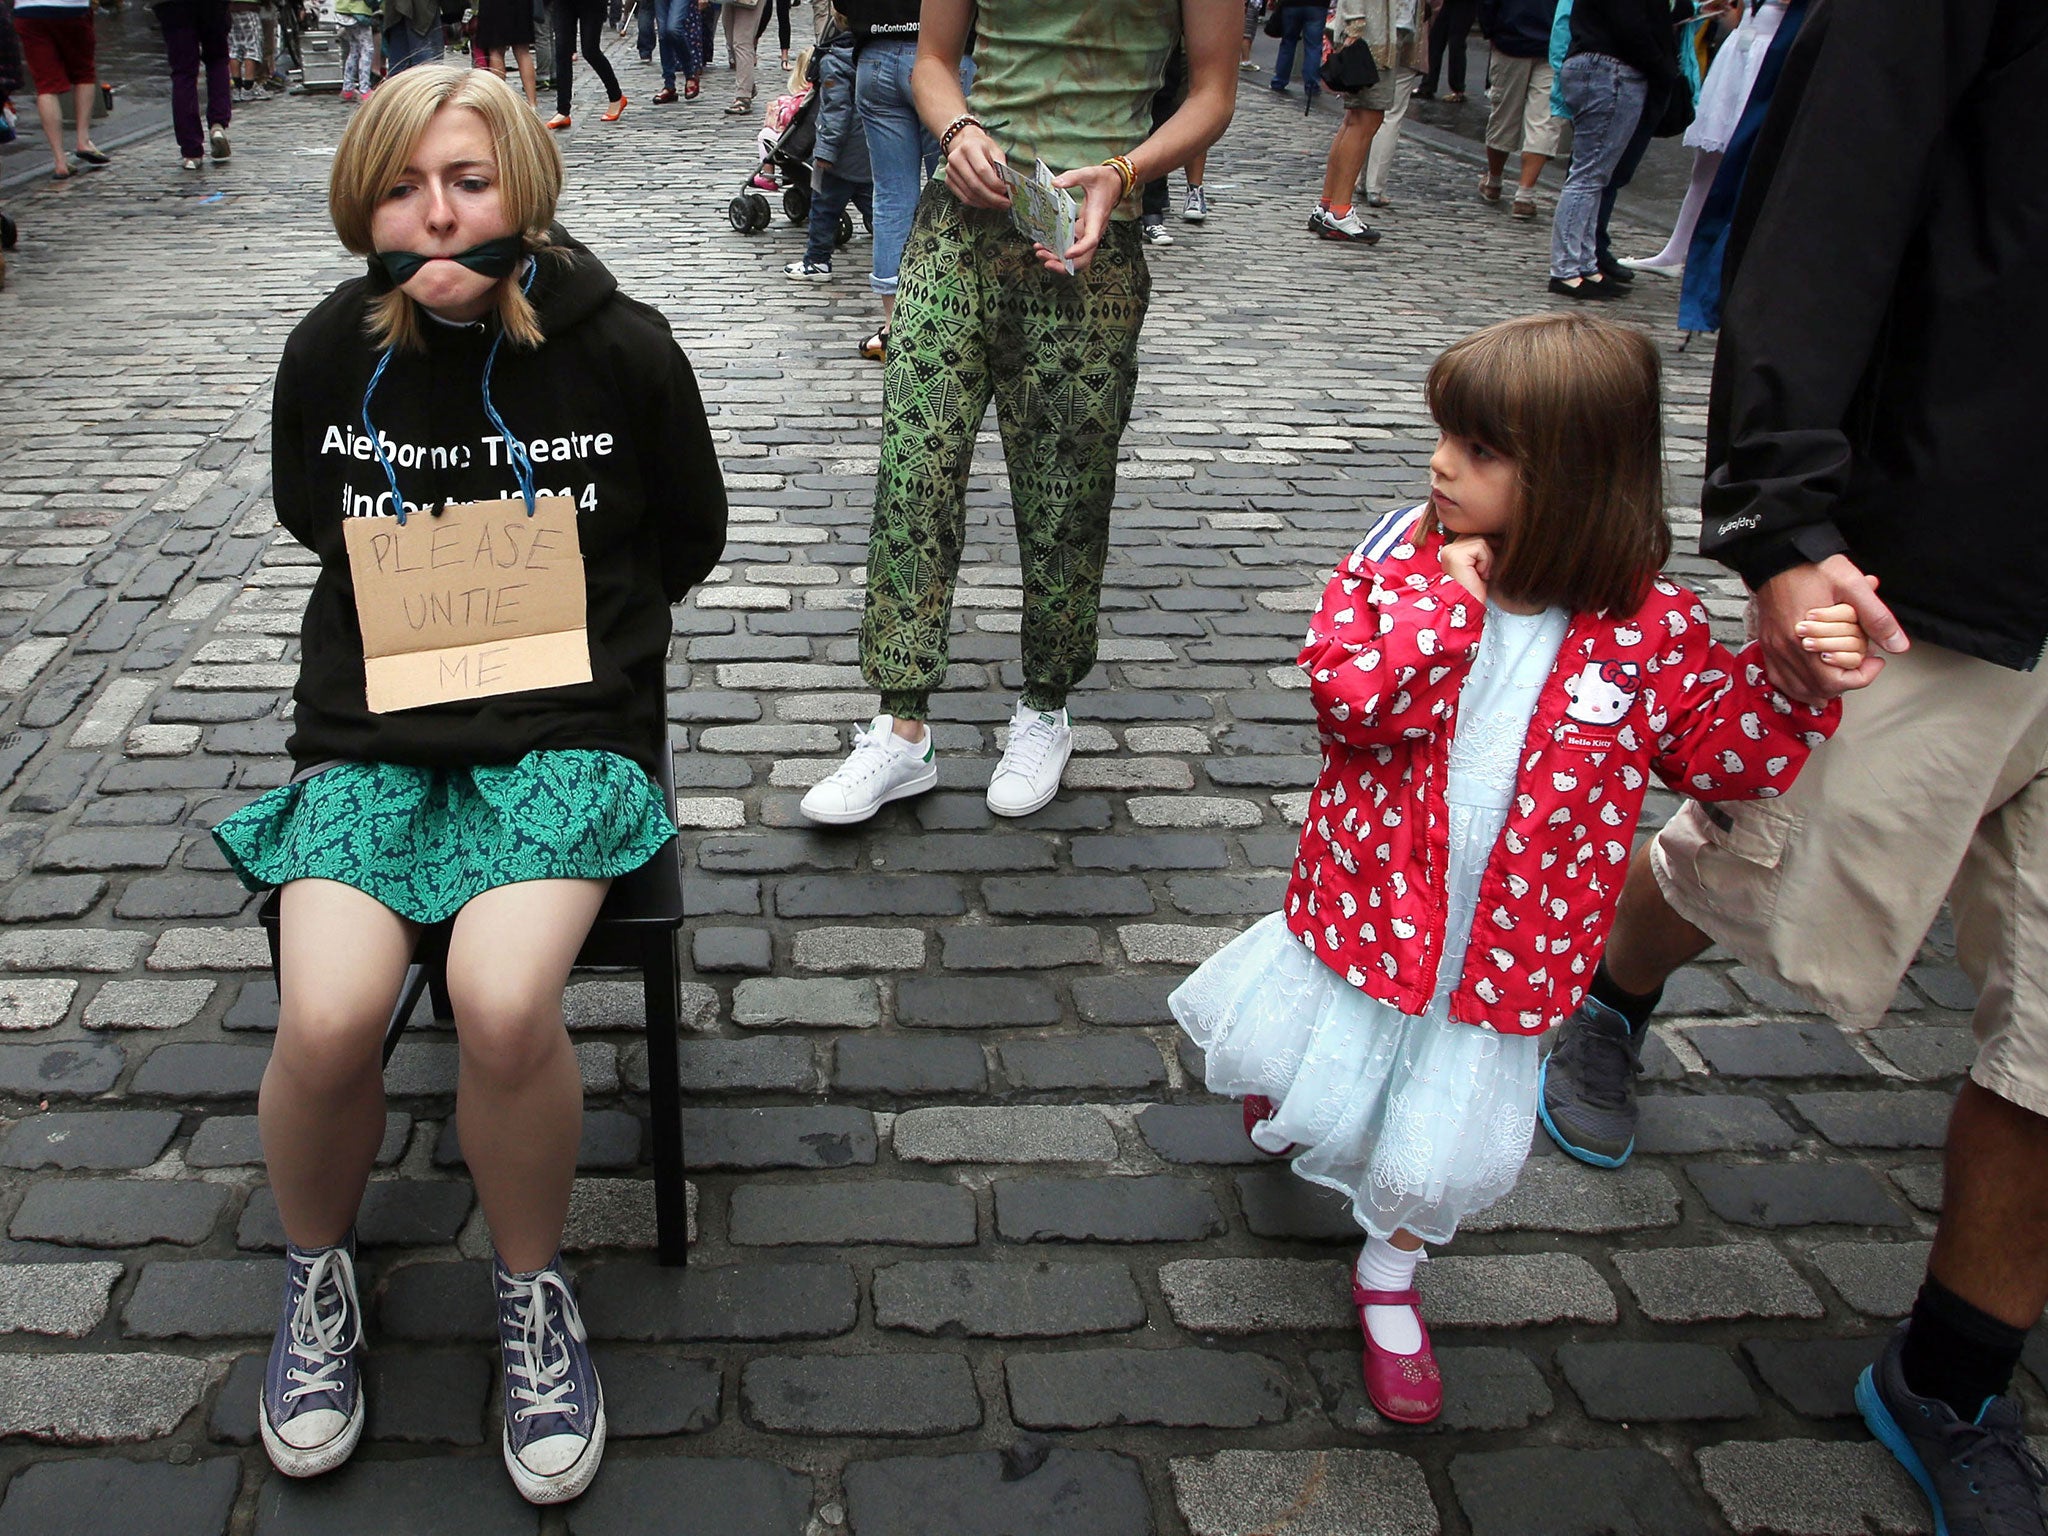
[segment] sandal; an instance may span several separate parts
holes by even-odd
[[[1248,1095],[1243,1102],[1243,1124],[1248,1139],[1252,1139],[1252,1132],[1256,1126],[1273,1117],[1278,1110],[1270,1099],[1262,1095]],[[1291,1143],[1279,1151],[1270,1151],[1253,1140],[1253,1146],[1265,1156],[1277,1158],[1288,1157],[1298,1150],[1297,1144]]]
[[[878,361],[885,360],[889,327],[885,324],[859,346],[859,354],[865,358]]]
[[[1426,1325],[1421,1324],[1419,1293],[1413,1288],[1399,1292],[1366,1290],[1353,1278],[1352,1295],[1364,1341],[1362,1364],[1364,1386],[1376,1412],[1397,1423],[1422,1424],[1435,1420],[1441,1414],[1443,1397],[1441,1376]],[[1364,1316],[1367,1306],[1407,1306],[1415,1309],[1423,1343],[1415,1354],[1399,1355],[1383,1349],[1373,1338]]]
[[[747,115],[751,110],[750,103],[736,100],[723,110],[723,115],[736,117]]]

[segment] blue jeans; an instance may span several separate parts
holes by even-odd
[[[1553,225],[1550,276],[1562,279],[1587,277],[1598,273],[1598,243],[1605,193],[1642,118],[1648,83],[1640,72],[1607,55],[1578,54],[1567,59],[1559,73],[1559,84],[1573,121],[1573,152],[1566,181],[1558,199]]]
[[[443,50],[443,29],[438,23],[421,34],[402,21],[396,21],[385,31],[385,47],[388,73],[393,75],[417,64],[438,62]]]
[[[813,265],[830,265],[835,248],[838,222],[849,201],[856,206],[870,230],[875,226],[871,182],[847,180],[826,169],[814,178],[808,225],[808,240],[804,260]]]
[[[653,56],[657,43],[657,15],[659,8],[658,0],[641,0],[635,13],[637,30],[636,50],[643,60]]]
[[[710,62],[713,30],[721,7],[712,5],[699,12],[692,0],[642,0],[643,5],[652,4],[658,6],[658,27],[664,88],[674,90],[678,72],[686,79],[698,79]]]
[[[1664,114],[1676,85],[1661,82],[1647,86],[1644,104],[1636,127],[1630,137],[1601,197],[1596,243],[1598,257],[1604,268],[1615,264],[1609,233],[1610,220],[1619,192],[1631,182],[1654,136],[1654,130]]]
[[[1284,89],[1291,73],[1297,48],[1301,55],[1301,77],[1304,93],[1313,96],[1321,90],[1319,76],[1326,9],[1323,5],[1285,4],[1281,10],[1282,31],[1276,58],[1276,68],[1271,84],[1274,89]]]
[[[856,73],[856,105],[867,139],[873,176],[874,233],[871,290],[885,296],[896,294],[901,260],[919,195],[941,156],[937,142],[921,122],[911,94],[910,76],[917,49],[916,38],[873,40],[860,52]],[[961,78],[963,93],[974,79],[972,59],[962,59]]]

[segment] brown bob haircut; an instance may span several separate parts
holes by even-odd
[[[343,245],[358,256],[375,257],[372,222],[376,208],[400,178],[433,118],[446,107],[475,111],[489,131],[497,160],[498,186],[504,208],[530,256],[546,250],[564,175],[560,151],[521,96],[492,71],[419,64],[388,79],[351,118],[335,154],[329,184],[330,218]],[[423,345],[418,304],[394,287],[369,303],[365,328],[375,346],[418,351]],[[516,345],[538,346],[544,337],[517,272],[500,281],[496,302],[503,331]]]
[[[1665,515],[1659,356],[1650,340],[1632,328],[1579,313],[1525,316],[1489,326],[1455,343],[1436,360],[1427,377],[1427,405],[1443,432],[1478,443],[1515,463],[1520,505],[1500,541],[1489,580],[1501,594],[1517,601],[1620,616],[1635,612],[1671,552],[1671,535]],[[1424,535],[1436,528],[1433,511],[1425,518]]]

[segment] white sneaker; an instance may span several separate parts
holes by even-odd
[[[799,807],[808,820],[828,825],[846,825],[866,821],[888,802],[923,793],[936,785],[938,777],[932,734],[928,725],[923,741],[911,744],[894,734],[892,716],[879,714],[865,731],[856,732],[852,751],[844,763],[805,795]]]
[[[1010,722],[1007,747],[993,774],[986,797],[991,812],[1008,817],[1024,816],[1042,808],[1057,795],[1064,768],[1072,751],[1072,733],[1066,708],[1050,713],[1028,708],[1020,702]]]
[[[1182,215],[1184,222],[1200,223],[1205,221],[1209,212],[1204,188],[1198,185],[1188,187]]]
[[[1339,218],[1325,208],[1318,208],[1310,217],[1308,224],[1310,230],[1326,240],[1371,244],[1377,243],[1380,237],[1378,232],[1364,223],[1354,208]]]

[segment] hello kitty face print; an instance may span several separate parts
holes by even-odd
[[[1617,725],[1634,705],[1641,689],[1640,667],[1636,663],[1608,660],[1587,662],[1580,672],[1564,679],[1564,687],[1570,701],[1565,717],[1584,725],[1611,727]]]

